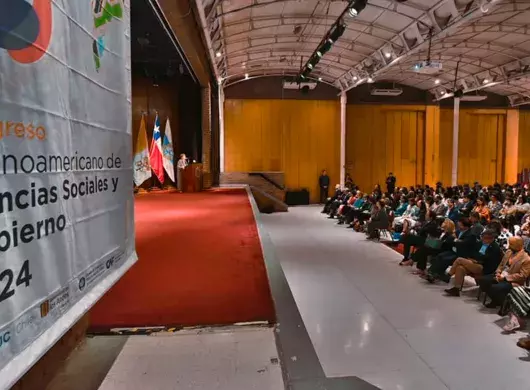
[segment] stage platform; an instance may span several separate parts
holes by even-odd
[[[253,321],[274,321],[274,312],[255,221],[247,193],[244,189],[224,189],[193,193],[182,193],[156,192],[135,196],[136,245],[139,261],[102,299],[90,312],[92,331],[105,332],[114,327],[134,327],[157,326],[174,327],[204,325],[219,325]]]

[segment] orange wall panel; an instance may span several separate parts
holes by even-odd
[[[225,172],[280,171],[285,172],[285,186],[292,189],[305,188],[309,189],[313,203],[319,200],[318,177],[322,169],[327,169],[333,185],[339,183],[340,175],[340,103],[336,101],[312,100],[271,100],[263,99],[255,100],[247,99],[243,100],[227,99],[224,106],[225,132]]]
[[[398,186],[409,186],[424,183],[425,131],[426,122],[425,106],[418,107],[412,106],[350,105],[347,109],[346,134],[346,171],[352,175],[354,181],[364,191],[368,191],[376,184],[381,184],[384,190],[385,179],[391,170],[396,176]]]
[[[504,181],[504,149],[506,134],[506,113],[502,114],[499,110],[479,110],[465,109],[460,111],[459,145],[458,168],[458,184],[471,184],[476,181],[487,186],[495,183]]]

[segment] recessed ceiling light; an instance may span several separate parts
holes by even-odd
[[[353,80],[356,81],[357,81],[358,77],[357,76],[353,76]]]
[[[249,78],[249,74],[247,74],[249,73],[245,74],[245,79],[248,79]]]
[[[372,77],[368,77],[367,82],[369,83],[373,83],[374,81]]]
[[[435,79],[434,83],[437,85],[440,84],[440,79]]]
[[[390,52],[386,52],[385,55],[386,58],[390,58],[391,57],[391,53]]]
[[[489,82],[489,80],[488,79],[484,79],[483,82],[483,84],[488,84]]]
[[[319,76],[318,81],[322,81],[322,78],[320,77]]]
[[[216,52],[216,57],[219,57],[217,58],[221,57],[221,52],[217,51],[219,52]]]

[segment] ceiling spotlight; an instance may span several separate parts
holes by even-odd
[[[245,75],[245,79],[248,79],[249,78],[249,74],[247,72]]]
[[[357,76],[353,76],[353,80],[356,81],[358,80],[358,77]]]
[[[367,82],[369,83],[373,83],[374,81],[375,80],[371,77],[368,77]]]
[[[482,2],[480,8],[483,13],[488,13],[492,8],[495,4],[500,2],[500,0],[482,0]]]
[[[348,11],[350,16],[353,17],[354,17],[358,16],[361,11],[365,8],[367,4],[367,0],[355,0],[351,7],[350,7]]]
[[[320,77],[319,76],[318,81],[322,81],[322,77]]]
[[[488,79],[484,79],[483,82],[483,84],[489,84],[490,81]]]
[[[216,56],[217,58],[221,57],[221,53],[219,50],[217,53],[216,51]]]
[[[434,83],[437,85],[439,85],[441,81],[439,80],[441,79],[435,79]]]
[[[386,52],[385,55],[386,58],[390,58],[392,54],[390,52]]]

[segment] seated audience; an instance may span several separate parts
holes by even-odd
[[[480,216],[478,212],[473,211],[470,215],[470,220],[472,224],[471,231],[474,236],[479,237],[480,237],[484,230],[485,230],[484,226],[480,223]]]
[[[486,204],[485,198],[481,195],[477,200],[476,204],[473,210],[475,212],[479,214],[481,222],[485,223],[489,223],[491,218],[490,211]]]
[[[420,209],[417,205],[414,198],[409,198],[409,203],[407,208],[404,213],[400,216],[395,218],[394,221],[394,228],[397,226],[403,226],[404,221],[408,220],[410,222],[415,222],[419,217],[420,213]]]
[[[443,202],[442,196],[438,195],[436,195],[434,199],[434,202],[431,208],[436,214],[438,216],[445,216],[447,209],[446,205]]]
[[[503,218],[500,222],[500,227],[501,225],[500,231],[497,238],[497,241],[501,248],[507,248],[508,246],[508,239],[513,236],[508,227],[509,225],[509,221]]]
[[[345,187],[351,190],[352,190],[355,185],[351,176],[349,173],[346,173],[345,180]]]
[[[329,214],[328,218],[333,220],[338,213],[340,206],[346,205],[347,204],[349,199],[353,196],[350,190],[345,190],[335,201],[331,203],[329,210]]]
[[[488,209],[490,210],[490,214],[492,218],[498,218],[501,210],[503,207],[502,203],[500,202],[497,194],[492,194],[490,197],[490,201],[488,205]]]
[[[354,223],[355,221],[363,212],[371,210],[371,205],[369,197],[367,194],[362,194],[362,197],[358,199],[343,217],[344,223],[349,225]]]
[[[524,251],[523,244],[523,239],[519,237],[511,237],[509,240],[509,248],[504,256],[502,261],[499,265],[494,273],[482,277],[479,281],[479,285],[484,292],[491,298],[491,302],[486,306],[490,308],[501,306],[507,295],[514,286],[523,286],[530,275],[530,256]]]
[[[434,258],[428,271],[427,279],[429,283],[433,283],[437,280],[441,280],[447,283],[449,282],[450,278],[445,272],[448,267],[452,265],[457,258],[472,258],[475,254],[476,249],[477,237],[472,234],[471,227],[471,221],[467,218],[461,218],[458,222],[458,238],[454,241],[452,250],[443,252],[439,254]]]
[[[389,229],[389,222],[388,215],[386,209],[381,200],[377,200],[372,209],[371,217],[367,224],[367,238],[377,238],[378,236],[377,230],[382,229]]]
[[[427,238],[423,246],[418,247],[411,257],[412,261],[416,263],[417,270],[413,273],[422,277],[426,277],[426,270],[429,257],[433,257],[443,252],[452,250],[453,242],[455,239],[455,225],[450,219],[445,219],[441,226],[442,234],[438,237],[431,237]]]
[[[396,218],[397,217],[401,217],[407,209],[408,205],[408,202],[405,196],[401,196],[400,199],[399,204],[395,210],[394,214]]]
[[[335,190],[333,195],[329,198],[328,198],[322,211],[323,214],[328,214],[332,203],[338,199],[343,193],[339,184],[338,183],[335,187]]]
[[[460,291],[466,275],[470,275],[476,279],[483,275],[488,275],[493,273],[498,266],[502,257],[502,253],[500,247],[495,241],[495,232],[487,230],[482,234],[482,241],[479,245],[476,252],[465,258],[461,257],[456,259],[448,273],[449,278],[454,275],[454,287],[445,290],[446,294],[450,296],[460,296]]]
[[[340,225],[345,223],[344,222],[345,218],[352,208],[358,207],[363,204],[363,199],[361,191],[357,191],[354,195],[350,197],[346,203],[346,204],[340,206],[338,210],[337,216],[339,220],[338,224]]]
[[[514,286],[508,294],[506,298],[508,310],[508,320],[503,329],[506,333],[512,332],[526,325],[525,317],[527,317],[530,312],[530,288],[525,286]]]
[[[454,200],[451,198],[447,198],[446,201],[447,208],[446,210],[445,217],[451,219],[456,224],[460,217],[460,214],[457,208],[456,208]]]
[[[417,234],[411,234],[408,232],[400,237],[400,241],[403,245],[403,255],[404,257],[400,264],[401,265],[408,266],[413,264],[413,262],[410,258],[410,251],[413,246],[417,248],[423,246],[428,238],[437,238],[440,236],[441,230],[436,220],[436,215],[433,211],[429,211],[425,221],[419,229],[418,228]]]
[[[469,217],[470,214],[473,209],[474,205],[473,196],[468,193],[467,193],[463,196],[461,204],[460,202],[457,208],[458,208],[460,214],[464,216]]]

